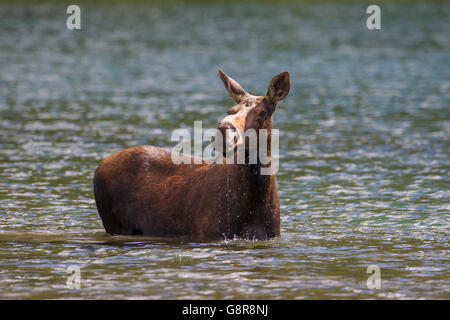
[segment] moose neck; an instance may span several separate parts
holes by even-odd
[[[271,174],[266,174],[270,172],[272,166],[271,149],[271,122],[270,126],[266,127],[267,133],[266,139],[261,140],[258,134],[257,143],[258,150],[257,153],[257,164],[250,164],[247,156],[246,159],[245,169],[246,173],[245,178],[249,181],[250,185],[252,191],[257,191],[257,195],[261,197],[265,197],[270,188],[270,187],[274,180],[274,176]],[[264,143],[266,144],[266,155],[260,153],[261,149],[259,144]],[[265,175],[264,173],[262,169],[265,169]]]
[[[255,164],[245,165],[243,177],[246,180],[245,189],[246,196],[244,197],[245,205],[244,203],[245,208],[244,212],[245,228],[240,231],[244,234],[240,234],[247,238],[257,238],[259,239],[266,238],[268,234],[273,234],[274,224],[273,220],[275,207],[278,205],[278,195],[276,187],[275,175],[261,175],[261,169],[265,167],[266,168],[272,164],[265,165],[259,164]]]
[[[247,238],[251,238],[264,239],[276,232],[276,220],[274,223],[274,213],[278,208],[278,196],[276,185],[275,176],[268,174],[261,174],[261,169],[270,170],[272,165],[270,149],[270,133],[267,140],[267,157],[270,161],[264,164],[260,162],[260,156],[256,164],[245,164],[225,165],[226,169],[226,181],[222,182],[226,190],[221,207],[223,227],[222,231],[230,238],[237,236]]]
[[[257,140],[257,160],[256,164],[248,164],[248,169],[254,177],[259,184],[267,180],[270,181],[270,179],[264,179],[264,177],[271,176],[272,174],[268,175],[272,166],[271,142],[272,134],[272,123],[271,118],[266,126],[262,128],[267,133],[265,138],[261,140],[261,137],[258,131]],[[261,153],[262,149],[260,148],[261,144],[266,144],[265,152]],[[246,163],[250,163],[249,158],[248,152],[246,152]],[[264,168],[266,170],[261,170]]]

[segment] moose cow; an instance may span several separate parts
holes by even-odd
[[[263,240],[278,236],[280,232],[280,214],[279,199],[275,175],[261,175],[261,168],[272,169],[272,160],[265,164],[258,160],[254,163],[207,163],[203,160],[199,165],[192,161],[188,163],[176,164],[172,161],[171,151],[153,146],[138,146],[119,151],[104,159],[96,169],[94,179],[94,191],[97,208],[107,233],[122,235],[145,235],[157,237],[175,237],[203,241],[238,238]],[[271,140],[272,116],[280,100],[286,97],[290,89],[289,72],[277,74],[271,81],[265,96],[255,96],[248,93],[234,80],[219,69],[219,75],[229,94],[236,104],[227,110],[228,115],[219,123],[218,130],[224,134],[227,148],[236,148],[240,144],[248,144],[247,139],[226,139],[229,132],[234,130],[244,132],[249,129],[258,131],[265,128],[268,133],[267,142],[267,156],[271,159]]]

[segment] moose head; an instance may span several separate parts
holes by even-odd
[[[220,148],[225,156],[231,152],[236,151],[238,147],[244,147],[248,158],[249,142],[249,137],[246,133],[251,131],[259,136],[258,134],[261,129],[265,129],[267,134],[267,149],[270,156],[270,147],[272,123],[272,116],[276,109],[278,103],[288,95],[290,88],[289,72],[283,72],[275,76],[270,82],[267,92],[265,96],[257,96],[247,93],[238,82],[231,78],[221,70],[218,70],[219,76],[230,96],[236,104],[231,107],[227,110],[227,116],[219,122],[217,134],[214,140],[217,151]]]

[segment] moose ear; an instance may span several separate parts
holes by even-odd
[[[227,75],[221,70],[219,69],[218,71],[220,79],[221,79],[223,83],[231,98],[237,103],[241,102],[243,99],[247,94],[247,93],[235,80],[231,78]]]
[[[271,81],[268,88],[267,94],[268,100],[275,104],[282,100],[283,99],[288,95],[290,88],[290,80],[289,73],[286,71],[275,76]]]

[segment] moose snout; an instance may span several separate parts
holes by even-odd
[[[218,130],[221,131],[223,137],[225,137],[227,130],[233,131],[237,130],[236,129],[233,124],[232,124],[229,122],[221,122],[223,123],[219,123]]]
[[[219,147],[221,150],[224,153],[235,148],[238,143],[240,137],[239,132],[233,124],[229,122],[221,122],[218,127],[218,128],[214,142],[216,151],[219,151]]]

